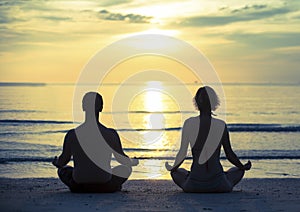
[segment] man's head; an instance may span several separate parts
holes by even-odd
[[[91,112],[96,113],[98,113],[102,111],[103,107],[103,101],[102,97],[99,93],[95,92],[89,92],[85,94],[82,101],[82,105],[83,111],[91,113]]]

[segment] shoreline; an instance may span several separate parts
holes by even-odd
[[[130,180],[125,183],[121,192],[111,193],[106,194],[102,193],[97,193],[77,194],[69,192],[68,188],[56,178],[0,178],[1,196],[0,205],[1,211],[69,211],[156,211],[300,211],[300,178],[248,178],[244,179],[235,187],[233,192],[229,193],[209,193],[205,194],[185,193],[170,180]]]
[[[295,160],[287,159],[285,160],[252,160],[252,167],[251,171],[246,172],[243,179],[254,178],[260,178],[267,179],[274,178],[274,179],[281,178],[293,178],[297,179],[300,178],[300,159]],[[11,162],[7,163],[0,164],[0,178],[11,178],[15,179],[26,178],[57,178],[57,169],[49,162],[23,162],[19,163]],[[174,163],[170,160],[146,160],[140,160],[139,166],[133,167],[133,171],[130,177],[130,180],[157,179],[160,180],[171,180],[170,174],[165,168],[165,162]],[[220,160],[224,170],[225,171],[233,167],[233,165],[227,160]],[[192,160],[186,160],[180,167],[190,170]],[[117,161],[112,161],[112,167],[118,165]],[[73,166],[73,161],[69,165]],[[242,162],[247,162],[243,160]],[[281,164],[280,166],[277,164]]]

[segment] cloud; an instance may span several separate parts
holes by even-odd
[[[40,18],[53,21],[72,21],[72,18],[68,17],[64,17],[52,16],[42,16],[38,17]]]
[[[199,16],[189,17],[184,19],[180,21],[179,25],[184,26],[214,26],[225,25],[238,22],[244,22],[257,20],[261,20],[273,17],[279,15],[281,15],[286,14],[293,11],[293,10],[286,7],[280,8],[270,8],[269,9],[267,5],[257,5],[247,6],[247,5],[243,7],[238,9],[231,10],[224,15],[213,15]],[[227,8],[221,8],[220,11],[226,11],[229,9]]]
[[[19,1],[15,0],[17,1],[6,1],[0,2],[0,24],[9,24],[19,22],[24,22],[29,21],[36,17],[29,13],[32,11],[36,12],[37,11],[47,11],[51,12],[55,9],[53,8],[48,7],[41,1],[32,2],[30,1]]]
[[[72,2],[59,2],[61,1],[55,2],[49,0],[37,1],[23,1],[17,0],[13,1],[0,1],[0,24],[9,24],[14,22],[23,21],[27,21],[29,22],[35,19],[44,19],[49,20],[55,22],[55,21],[59,22],[63,21],[67,22],[76,20],[77,21],[90,21],[92,22],[98,20],[99,18],[103,20],[118,21],[125,21],[131,23],[149,23],[152,18],[153,17],[130,13],[128,14],[115,13],[104,9],[99,12],[94,11],[97,8],[109,8],[110,6],[114,6],[128,3],[133,1],[131,0],[113,0],[115,1],[108,0],[98,1],[92,0],[88,2],[81,7],[78,5],[72,6]],[[84,17],[81,12],[87,12]]]
[[[21,19],[13,18],[15,17],[10,17],[2,13],[0,13],[0,24],[7,24],[18,21],[22,21]]]
[[[133,23],[149,23],[152,18],[153,17],[148,16],[144,16],[136,14],[132,14],[132,13],[129,14],[113,13],[106,10],[103,10],[99,11],[99,18],[104,20],[119,21],[127,21]]]
[[[102,6],[112,6],[124,4],[132,2],[132,0],[103,0],[99,1],[99,4]]]
[[[254,10],[258,10],[267,8],[267,5],[247,5],[241,8],[232,10],[231,12],[234,13],[248,11],[254,9]]]
[[[0,6],[0,24],[9,24],[14,22],[18,22],[25,21],[24,19],[17,17],[11,15],[9,10]]]
[[[0,3],[0,7],[7,7],[11,6],[18,5],[23,2],[21,1],[3,1],[1,2]]]
[[[300,33],[292,32],[288,33],[278,32],[271,32],[267,33],[257,33],[253,34],[249,33],[236,33],[224,36],[229,40],[237,42],[235,43],[245,44],[250,47],[254,48],[258,51],[262,49],[271,49],[287,47],[300,46],[300,42],[299,37],[300,37]]]
[[[221,60],[225,59],[238,61],[240,60],[245,61],[249,61],[263,65],[269,64],[271,66],[275,69],[279,69],[279,67],[274,67],[272,63],[280,61],[285,61],[284,63],[292,62],[299,65],[299,57],[300,53],[299,51],[300,43],[299,36],[300,38],[300,33],[292,32],[272,32],[250,33],[242,33],[234,32],[234,33],[222,35],[224,39],[225,39],[231,42],[227,45],[222,45],[219,47],[223,50],[215,53],[215,57],[223,58]]]

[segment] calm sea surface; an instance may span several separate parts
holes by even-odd
[[[243,162],[251,160],[253,164],[253,169],[246,173],[246,177],[254,178],[283,177],[300,177],[300,85],[294,85],[239,84],[225,84],[223,87],[225,96],[221,98],[223,107],[220,111],[216,111],[217,117],[225,119],[228,124],[233,149]],[[189,117],[199,115],[193,106],[192,97],[200,85],[192,84],[184,86],[159,82],[144,83],[125,85],[107,84],[99,87],[99,92],[104,96],[104,109],[100,119],[105,125],[117,129],[126,152],[129,156],[141,158],[139,166],[135,167],[131,179],[143,179],[147,178],[162,179],[171,179],[164,167],[164,163],[173,161],[180,145],[181,128],[184,120]],[[11,177],[15,178],[28,177],[56,177],[56,170],[51,164],[52,157],[60,154],[65,133],[70,129],[78,125],[81,121],[73,118],[74,113],[78,118],[83,113],[76,107],[82,103],[73,103],[75,85],[49,84],[5,84],[1,83],[0,91],[0,177]],[[231,166],[222,153],[222,163],[226,169]],[[190,152],[183,166],[187,168],[191,165]],[[117,163],[113,159],[112,166]],[[190,94],[186,95],[187,90]]]

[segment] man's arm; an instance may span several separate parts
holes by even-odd
[[[63,148],[62,154],[57,158],[56,156],[52,162],[54,166],[55,165],[58,168],[60,168],[66,165],[67,165],[70,160],[72,155],[71,151],[71,147],[72,135],[74,134],[74,130],[69,130],[64,139]]]
[[[124,152],[122,146],[118,133],[114,130],[112,130],[113,138],[111,142],[111,147],[114,149],[113,154],[115,158],[120,164],[128,166],[134,166],[138,165],[138,160],[134,158],[135,159],[130,159]]]

